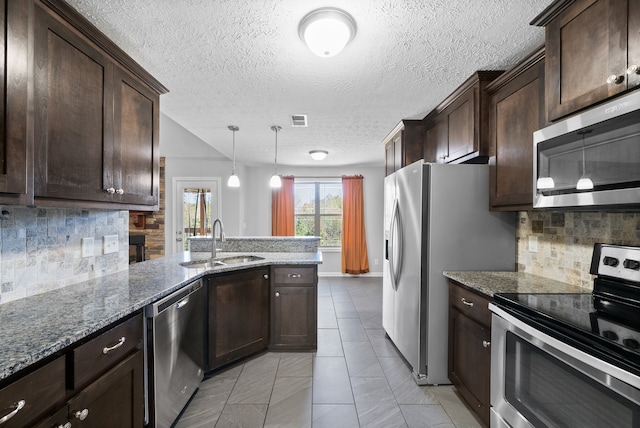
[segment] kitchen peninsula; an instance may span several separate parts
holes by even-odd
[[[144,307],[200,279],[204,279],[205,283],[214,284],[216,278],[232,278],[231,274],[257,270],[264,271],[268,279],[265,295],[270,296],[280,271],[287,269],[312,272],[313,305],[317,280],[317,264],[322,263],[322,254],[317,250],[318,238],[296,238],[302,246],[292,246],[277,238],[253,238],[253,241],[262,241],[264,245],[253,247],[259,251],[249,251],[231,252],[228,247],[217,256],[221,258],[252,255],[261,259],[250,261],[216,266],[210,269],[199,268],[193,269],[182,267],[180,263],[209,258],[210,252],[187,252],[131,265],[128,270],[72,285],[53,291],[0,305],[1,340],[8,345],[0,349],[0,407],[5,407],[4,399],[18,401],[21,397],[2,394],[26,379],[35,369],[37,373],[56,364],[62,397],[50,400],[51,408],[41,409],[40,417],[46,416],[68,402],[70,408],[75,399],[94,386],[81,383],[82,374],[79,369],[85,363],[91,366],[94,360],[82,362],[83,346],[93,343],[95,337],[120,329],[128,328],[141,334],[122,346],[119,331],[114,342],[124,350],[130,345],[130,357],[114,366],[107,374],[124,370],[123,365],[135,356],[142,358],[140,350],[144,347],[142,337],[142,311]],[[108,345],[100,344],[98,361],[109,353]],[[36,376],[36,386],[46,381]],[[248,244],[246,239],[235,239],[237,243]],[[273,323],[273,311],[268,322]],[[294,282],[300,278],[292,275]],[[133,374],[143,374],[141,370]],[[101,380],[108,375],[100,375]],[[35,387],[31,383],[27,389]],[[312,314],[315,319],[315,306]]]

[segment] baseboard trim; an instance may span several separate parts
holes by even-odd
[[[370,273],[356,275],[352,274],[344,274],[341,272],[318,272],[318,277],[347,277],[351,278],[366,277],[380,277],[384,276],[382,272],[368,272]]]

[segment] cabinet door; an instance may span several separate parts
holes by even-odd
[[[113,200],[124,203],[158,206],[159,172],[159,159],[158,144],[159,96],[145,85],[121,69],[116,67],[114,73],[115,77],[114,110],[114,186],[116,190]]]
[[[477,150],[475,134],[475,126],[474,113],[476,109],[474,108],[475,102],[475,90],[472,89],[450,108],[445,109],[445,113],[447,117],[448,129],[448,149],[446,155],[446,162],[450,162],[469,154]]]
[[[316,287],[312,284],[298,286],[274,284],[273,289],[273,310],[271,334],[271,343],[273,348],[302,349],[315,349],[317,345]]]
[[[454,307],[450,307],[449,318],[449,378],[463,398],[469,403],[474,411],[487,426],[489,426],[490,394],[490,376],[491,358],[490,343],[491,337],[490,328],[487,328],[463,314]]]
[[[626,90],[627,49],[628,31],[627,23],[628,0],[577,0],[560,15],[549,23],[546,29],[546,90],[548,117],[551,121],[591,105]],[[612,75],[619,76],[620,81],[608,83],[607,78]]]
[[[446,119],[444,120],[440,119],[426,131],[425,162],[434,163],[445,163],[448,149],[448,127]]]
[[[35,94],[35,197],[95,201],[112,201],[106,189],[113,186],[113,138],[112,134],[113,122],[113,66],[107,57],[45,10],[36,4],[35,11]]]
[[[4,52],[0,59],[0,193],[8,193],[22,195],[27,194],[27,139],[26,134],[27,108],[28,64],[28,2],[23,0],[2,0],[0,4],[0,23],[2,30],[0,34],[0,43]],[[19,199],[15,203],[27,203],[25,199]]]
[[[489,120],[490,124],[490,139],[492,147],[490,153],[490,205],[495,210],[514,210],[531,209],[533,198],[533,133],[544,126],[544,60],[538,58],[538,62],[522,74],[518,75],[491,95]]]
[[[209,295],[208,338],[209,342],[208,351],[209,370],[215,368],[266,348],[268,343],[269,285],[269,269],[257,269],[248,271],[215,276],[209,280]]]
[[[69,402],[69,418],[74,428],[90,427],[94,428],[101,427],[144,427],[144,382],[143,351],[138,351],[90,385]],[[83,413],[86,409],[85,415],[83,419]]]
[[[394,145],[392,140],[385,145],[385,177],[395,172],[394,157]]]

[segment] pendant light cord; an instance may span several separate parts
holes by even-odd
[[[275,147],[274,166],[274,175],[277,175],[277,161],[278,141],[278,133],[281,128],[280,126],[275,125],[270,128],[275,132]]]

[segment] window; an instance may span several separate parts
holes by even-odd
[[[320,247],[341,247],[342,233],[342,184],[340,178],[333,181],[305,181],[296,179],[294,186],[295,214],[295,236],[320,236]]]

